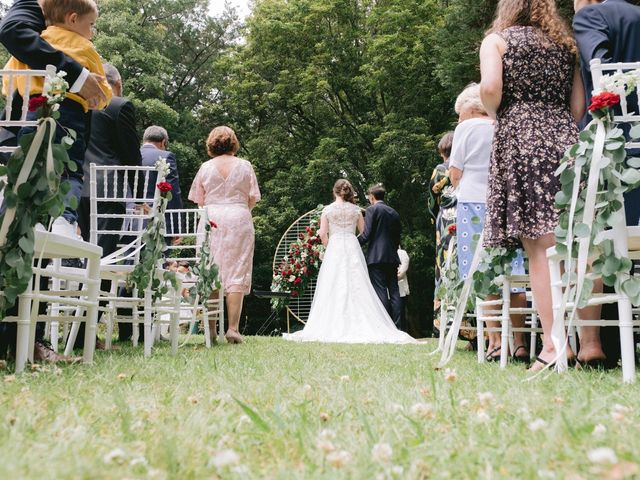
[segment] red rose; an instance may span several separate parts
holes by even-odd
[[[455,234],[457,229],[455,224],[453,224],[449,226],[447,230],[449,235],[453,235]]]
[[[291,291],[291,297],[295,298],[299,296],[299,293],[297,291],[293,291],[292,293]]]
[[[589,107],[589,111],[594,112],[594,111],[614,106],[620,104],[620,96],[617,94],[609,92],[604,92],[592,97],[592,102]]]
[[[211,228],[217,229],[218,227],[218,226],[215,222],[211,220],[210,222],[209,220],[209,224]]]
[[[167,182],[161,182],[157,184],[157,187],[161,192],[166,193],[172,191],[173,188],[171,184]]]
[[[46,97],[41,95],[37,95],[30,98],[28,106],[28,111],[30,112],[34,112],[36,111],[47,103],[47,99]]]
[[[302,279],[301,277],[297,277],[294,282],[294,285],[300,285],[298,284],[302,283]]]

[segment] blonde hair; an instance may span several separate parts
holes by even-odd
[[[344,179],[340,179],[335,182],[333,189],[333,193],[337,196],[343,199],[343,201],[355,204],[355,194],[353,188],[351,184],[348,180]]]
[[[240,144],[234,131],[230,128],[226,126],[218,126],[211,131],[206,142],[207,150],[210,157],[213,157],[225,154],[230,154],[234,155],[240,148]]]
[[[455,103],[455,111],[458,116],[465,107],[469,107],[475,112],[485,115],[487,114],[486,110],[481,100],[480,93],[480,85],[476,83],[470,83],[458,96]]]
[[[94,0],[42,0],[41,5],[44,17],[48,24],[60,24],[65,22],[65,18],[68,14],[75,13],[79,16],[82,16],[91,13],[98,13],[97,5]]]
[[[555,43],[564,47],[572,53],[577,53],[577,49],[575,39],[569,27],[559,14],[557,9],[555,0],[499,0],[494,21],[487,34],[500,32],[512,26],[527,26],[536,27]]]

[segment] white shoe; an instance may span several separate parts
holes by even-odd
[[[78,239],[77,230],[77,225],[69,223],[67,220],[62,217],[59,217],[54,220],[51,230],[51,233],[70,238],[74,239]]]

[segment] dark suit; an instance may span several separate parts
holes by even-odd
[[[375,291],[391,317],[398,328],[402,328],[402,300],[400,296],[397,279],[397,272],[400,261],[397,252],[400,244],[401,226],[399,214],[392,208],[380,201],[368,208],[366,212],[364,232],[358,238],[361,245],[369,244],[366,256],[370,278]]]
[[[173,188],[171,201],[167,204],[167,209],[182,209],[183,207],[176,156],[171,152],[159,149],[153,145],[149,144],[144,144],[140,149],[142,157],[142,166],[154,166],[157,161],[161,158],[165,159],[168,165],[170,170],[168,175],[166,181],[171,184]],[[148,188],[149,199],[153,197],[157,181],[157,172],[152,172]],[[167,233],[172,233],[172,222],[168,213],[166,217],[167,227]],[[176,213],[173,220],[175,222],[180,221]]]
[[[640,7],[632,5],[624,0],[608,0],[603,3],[584,7],[575,14],[573,21],[573,27],[581,57],[581,71],[585,88],[587,105],[590,104],[593,87],[590,70],[590,60],[599,59],[604,63],[627,62],[640,62]],[[628,226],[637,226],[640,222],[640,189],[625,194],[625,208]],[[629,104],[632,109],[637,108],[638,100],[635,94],[628,98]],[[637,156],[640,152],[635,151],[630,153]],[[584,127],[589,119],[582,122]]]
[[[604,63],[627,62],[640,62],[640,7],[632,5],[623,0],[608,0],[603,3],[584,7],[575,14],[573,26],[581,58],[581,72],[585,87],[587,106],[591,101],[593,86],[590,69],[590,60],[598,58]],[[617,327],[607,327],[601,329],[602,346],[609,366],[615,367],[620,356],[619,332]],[[625,194],[625,204],[626,220],[628,225],[637,226],[640,220],[640,188]],[[619,318],[616,304],[603,305],[602,317],[609,319]],[[627,98],[632,110],[637,108],[638,100],[634,93]],[[583,122],[583,126],[591,119],[587,116]],[[633,155],[639,155],[638,151],[628,152]],[[605,286],[605,292],[614,290]]]
[[[104,110],[92,112],[92,125],[91,134],[85,156],[84,167],[84,184],[79,209],[79,224],[84,241],[90,241],[90,163],[102,166],[141,166],[140,141],[136,128],[136,111],[132,103],[124,98],[114,96],[109,104]],[[103,248],[103,257],[116,251],[120,236],[103,234],[98,237],[98,245]],[[127,206],[123,203],[107,202],[97,204],[99,213],[112,214],[124,214]],[[100,218],[98,222],[98,230],[121,230],[123,221],[121,218]],[[119,176],[118,184],[114,185],[114,176],[108,175],[107,195],[113,194],[115,188],[120,196],[126,187]],[[119,327],[119,336],[126,338],[131,337],[131,325],[122,323]],[[75,347],[81,348],[81,340],[84,336],[82,323],[78,334]],[[109,292],[110,286],[108,281],[102,281],[101,290]],[[100,187],[104,179],[102,174],[96,179]],[[130,188],[133,188],[133,176],[129,176]]]

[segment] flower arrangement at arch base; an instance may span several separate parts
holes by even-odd
[[[64,199],[70,190],[70,182],[61,179],[66,169],[73,172],[77,169],[76,163],[70,160],[67,151],[75,141],[76,133],[70,129],[64,129],[65,135],[58,144],[54,140],[58,126],[59,108],[66,95],[68,85],[64,78],[66,73],[48,69],[42,94],[31,97],[28,106],[30,118],[35,114],[38,123],[34,132],[24,133],[19,137],[19,148],[13,152],[6,166],[0,166],[0,176],[7,175],[6,183],[0,181],[0,187],[3,191],[6,209],[0,216],[0,292],[0,318],[4,318],[6,311],[15,305],[18,296],[26,290],[32,279],[34,257],[39,254],[35,250],[35,228],[37,224],[46,225],[65,211]],[[77,208],[77,200],[72,197],[69,202],[71,208]]]
[[[321,213],[324,205],[319,205],[311,215],[310,225],[305,228],[305,232],[298,235],[298,239],[290,245],[288,252],[274,272],[271,290],[273,292],[286,292],[291,294],[291,298],[275,298],[271,299],[272,307],[276,310],[287,306],[292,299],[300,298],[306,290],[311,280],[315,278],[318,274],[324,249],[318,233]]]

